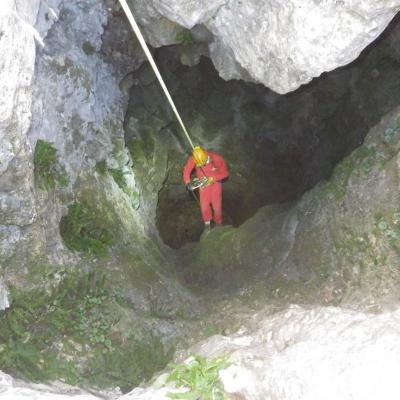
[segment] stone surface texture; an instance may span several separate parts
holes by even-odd
[[[49,11],[48,4],[43,2],[37,25],[52,24],[44,39],[45,46],[38,50],[35,75],[35,100],[33,104],[33,118],[29,134],[29,138],[33,148],[38,138],[53,143],[57,150],[57,155],[68,176],[69,184],[64,192],[62,201],[53,198],[43,199],[47,210],[42,216],[47,227],[45,235],[50,254],[62,254],[63,248],[57,223],[65,212],[65,197],[73,199],[72,191],[84,190],[87,181],[93,173],[96,162],[106,160],[108,167],[122,170],[127,175],[132,191],[136,191],[134,178],[129,167],[130,159],[124,151],[123,136],[124,103],[128,100],[118,86],[122,77],[117,69],[105,62],[99,52],[103,44],[102,39],[108,19],[108,11],[103,1],[74,3],[57,1],[53,9],[54,15]],[[99,181],[99,193],[105,192],[105,198],[115,196],[127,205],[122,208],[129,213],[129,200],[124,193],[118,193],[118,189],[111,177]],[[135,210],[139,205],[131,203],[131,215],[135,217]],[[140,220],[136,215],[136,225]]]
[[[9,306],[9,300],[8,295],[9,297],[8,291],[5,285],[3,278],[0,277],[0,311],[2,311],[8,308]]]
[[[400,397],[400,390],[396,372],[400,366],[400,310],[396,310],[380,314],[368,314],[341,308],[329,307],[304,308],[293,305],[284,310],[271,315],[270,309],[259,311],[246,320],[239,331],[229,336],[216,335],[197,344],[181,355],[181,360],[189,360],[189,355],[195,353],[211,358],[222,355],[228,355],[230,365],[219,373],[224,390],[233,398],[249,400],[267,400],[271,399],[290,400],[317,400],[323,398],[329,400],[341,399],[346,400],[356,399],[375,400],[379,398],[394,400]],[[60,391],[55,388],[14,382],[8,375],[0,374],[0,396],[6,400],[34,399],[77,399],[88,400],[102,398],[69,390]],[[122,397],[110,394],[105,398],[125,400],[169,400],[168,393],[178,393],[186,389],[175,389],[171,383],[164,385],[166,375],[161,375],[151,387],[137,388]]]
[[[36,53],[35,37],[39,36],[33,27],[39,9],[40,1],[12,1],[7,0],[2,3],[0,14],[0,52],[2,56],[0,62],[0,74],[1,90],[3,98],[0,105],[0,241],[1,255],[5,251],[7,255],[13,255],[19,240],[23,240],[27,237],[26,229],[37,219],[37,213],[33,188],[33,174],[31,162],[31,148],[27,138],[27,132],[30,127],[34,69]],[[0,267],[2,257],[0,254]]]
[[[127,36],[126,21],[113,8],[114,2],[99,0],[70,1],[64,0],[29,1],[7,1],[1,7],[0,22],[1,78],[6,100],[0,104],[0,276],[6,284],[0,290],[2,298],[7,287],[26,288],[36,285],[42,287],[48,285],[47,267],[56,274],[61,270],[70,273],[74,267],[86,272],[100,267],[105,278],[126,299],[126,305],[118,310],[120,324],[128,327],[117,327],[118,334],[124,332],[124,340],[140,340],[155,336],[163,338],[161,345],[167,352],[186,335],[186,323],[166,314],[196,314],[197,306],[193,296],[169,275],[171,266],[158,246],[156,230],[152,218],[147,221],[132,165],[133,161],[125,146],[123,122],[128,96],[130,81],[123,79],[143,62],[143,56],[134,57],[136,49],[130,47],[131,40],[121,44],[120,40]],[[60,219],[68,213],[68,205],[84,201],[89,203],[97,217],[111,221],[109,227],[119,248],[129,245],[129,250],[120,259],[88,257],[68,250],[60,235]],[[35,185],[34,168],[34,150],[38,140],[49,142],[56,150],[57,162],[66,174],[67,182],[46,190]],[[103,162],[109,170],[116,171],[118,177],[123,177],[123,185],[110,173],[100,173],[96,168],[97,162]],[[76,363],[82,365],[91,357],[87,354]]]
[[[394,31],[376,46],[365,52],[361,60],[314,81],[303,90],[283,96],[274,93],[262,86],[235,81],[225,82],[219,78],[209,59],[203,58],[196,67],[186,68],[180,64],[180,49],[175,47],[159,49],[155,53],[161,72],[165,77],[173,97],[189,130],[199,145],[223,154],[230,168],[230,179],[224,183],[224,224],[237,226],[253,215],[258,208],[264,205],[291,201],[323,179],[328,178],[339,161],[362,143],[367,132],[390,110],[400,104],[400,71],[396,57],[392,55],[392,44],[398,36]],[[159,230],[166,243],[175,248],[186,242],[198,240],[203,228],[197,204],[182,185],[181,169],[190,150],[165,100],[149,66],[145,64],[133,74],[134,80],[126,120],[126,140],[135,160],[136,178],[147,200],[147,208],[152,216],[156,205]],[[168,164],[168,175],[166,181],[161,170]],[[164,186],[159,193],[155,193],[152,187]]]
[[[397,299],[396,288],[399,283],[398,277],[399,255],[398,249],[400,238],[399,188],[400,110],[397,108],[383,118],[368,134],[363,145],[338,164],[329,180],[321,183],[306,193],[297,204],[265,207],[237,229],[226,227],[213,229],[197,246],[188,246],[184,251],[183,273],[187,282],[221,291],[221,287],[232,288],[241,288],[246,292],[244,281],[256,277],[252,284],[259,285],[259,293],[271,293],[292,299],[317,293],[323,303],[355,301],[374,304],[374,299],[391,294]]]
[[[52,387],[44,385],[34,384],[28,384],[21,381],[15,380],[10,376],[0,372],[0,397],[5,400],[15,400],[19,399],[24,400],[66,400],[70,399],[81,400],[95,400],[105,397],[98,397],[77,388],[67,387],[62,388],[62,384],[57,387]]]
[[[95,265],[119,293],[118,324],[113,332],[126,340],[157,337],[168,354],[178,342],[183,343],[198,332],[199,301],[179,281],[170,260],[177,262],[184,282],[221,293],[226,289],[241,301],[247,301],[257,291],[289,301],[306,298],[307,290],[324,303],[370,301],[372,296],[390,293],[390,284],[398,282],[400,226],[399,192],[400,109],[388,114],[369,134],[364,144],[337,167],[331,179],[307,193],[296,205],[265,207],[239,228],[223,227],[211,231],[197,246],[192,245],[168,260],[169,252],[160,244],[154,222],[158,190],[168,178],[167,171],[176,168],[186,149],[150,72],[146,66],[133,73],[143,62],[143,56],[138,54],[122,12],[112,0],[3,0],[0,12],[0,83],[4,100],[0,105],[0,309],[8,306],[7,284],[23,288],[22,280],[40,262],[38,286],[47,287],[49,268],[74,266],[89,272]],[[293,90],[321,73],[352,61],[385,27],[400,7],[400,1],[361,2],[354,0],[328,1],[182,1],[130,1],[153,46],[183,43],[187,65],[199,61],[199,53],[189,51],[195,45],[203,55],[205,42],[221,76],[227,79],[238,78],[262,83],[280,94]],[[233,365],[221,375],[227,391],[249,398],[328,398],[369,397],[377,387],[361,385],[356,376],[362,364],[368,384],[373,385],[372,374],[388,370],[381,365],[384,357],[390,371],[398,371],[399,349],[398,311],[374,317],[336,309],[303,310],[295,308],[273,317],[258,314],[250,327],[233,337],[214,337],[194,350],[211,356],[223,348],[232,354]],[[324,103],[318,99],[328,92],[335,100],[349,95],[345,85],[337,85],[335,74],[315,96],[304,94],[283,105],[273,93],[252,97],[240,89],[218,91],[211,97],[204,91],[201,105],[196,105],[189,125],[201,142],[219,150],[232,132],[239,137],[247,124],[253,129],[257,145],[275,144],[284,154],[293,138],[281,140],[290,114],[296,127],[309,118],[313,108],[325,104],[314,133],[320,121],[331,127],[337,103]],[[82,200],[89,202],[97,214],[108,220],[118,240],[107,259],[88,259],[65,249],[58,227],[70,204]],[[379,93],[380,112],[390,112],[398,98],[383,83],[380,91],[366,84],[387,71],[375,68],[347,72],[352,86],[349,102],[361,107],[358,115],[364,129],[377,121],[369,116],[376,103],[359,102],[357,86],[367,86],[370,93]],[[39,139],[53,143],[59,163],[68,177],[67,184],[47,191],[34,186],[33,151]],[[7,398],[56,398],[56,394],[17,388],[9,376],[0,375],[0,394]],[[312,148],[309,169],[320,165],[322,149],[332,143],[310,136],[304,141]],[[389,372],[382,378],[385,384],[378,396],[390,400],[400,396]],[[338,371],[337,385],[326,395],[313,380],[331,379],[331,370]],[[96,166],[101,162],[124,177],[125,189],[109,173],[101,174]],[[156,398],[158,388],[140,389],[125,398]],[[196,92],[202,86],[195,72],[189,72],[186,80]],[[238,371],[250,380],[262,380],[249,387],[234,377]],[[283,111],[277,125],[269,124],[279,109]],[[178,93],[180,80],[174,77],[171,92]],[[398,87],[397,75],[392,74],[388,86]],[[332,132],[347,132],[348,126],[338,124]],[[312,99],[300,111],[297,106],[306,98]],[[392,96],[392,103],[380,102],[385,95]],[[217,296],[205,296],[208,302],[218,301]],[[227,157],[235,158],[235,150],[227,150]],[[352,362],[345,367],[342,355],[347,361],[350,353]],[[84,361],[79,354],[74,360],[82,366]],[[225,111],[226,99],[231,99],[230,110]],[[327,360],[325,347],[333,342]],[[264,126],[266,108],[271,115]],[[234,170],[241,185],[240,169]],[[182,188],[178,179],[169,183]],[[243,150],[240,154],[248,161],[249,155]],[[276,376],[288,374],[282,382]],[[332,155],[331,166],[339,159]],[[178,100],[184,104],[186,93]],[[299,138],[303,131],[294,129]]]
[[[76,261],[76,257],[65,251],[59,232],[59,221],[69,205],[87,189],[88,181],[97,180],[98,196],[120,204],[116,209],[125,225],[119,231],[126,229],[133,235],[145,235],[145,226],[140,215],[138,190],[132,168],[132,161],[124,145],[124,111],[128,99],[127,90],[120,87],[122,79],[144,61],[142,57],[134,57],[135,49],[132,41],[123,39],[129,31],[121,18],[114,18],[112,6],[103,1],[89,2],[69,2],[58,0],[21,2],[6,1],[1,12],[1,40],[2,59],[1,78],[5,101],[1,105],[0,138],[1,142],[0,242],[0,263],[3,267],[23,265],[34,259],[48,259],[51,263],[60,264]],[[33,153],[38,139],[48,141],[56,148],[58,162],[67,175],[67,187],[57,187],[49,192],[35,187]],[[122,171],[127,187],[125,191],[121,190],[111,176],[100,177],[95,171],[97,161],[105,161],[108,168]]]
[[[294,306],[271,316],[262,312],[254,314],[237,335],[213,337],[191,349],[192,352],[212,357],[226,353],[230,354],[231,366],[219,373],[226,392],[244,399],[259,400],[273,399],[292,400],[298,399],[311,400],[322,398],[333,400],[338,398],[349,399],[359,398],[372,400],[377,398],[396,399],[400,394],[400,389],[396,381],[395,371],[399,368],[400,348],[398,342],[400,335],[400,314],[399,310],[378,315],[365,314],[338,308],[317,308],[309,310]]]
[[[303,0],[280,1],[270,0],[253,0],[244,2],[223,0],[217,1],[207,1],[177,0],[173,1],[155,0],[129,0],[151,44],[158,47],[166,44],[179,43],[179,27],[190,29],[198,25],[204,26],[214,35],[209,44],[210,56],[223,79],[241,79],[261,83],[276,92],[285,93],[292,91],[325,72],[347,64],[354,60],[367,45],[377,38],[400,8],[400,2],[396,0],[385,0],[370,2],[359,0],[331,0],[325,1]],[[196,32],[192,34],[196,41]]]

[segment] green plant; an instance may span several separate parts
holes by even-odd
[[[85,41],[82,46],[82,50],[83,50],[85,54],[89,56],[94,54],[96,51],[95,47],[89,42],[87,41]]]
[[[208,322],[210,323],[207,323],[203,330],[205,337],[213,336],[214,335],[221,334],[221,330],[219,326],[216,324],[212,322]]]
[[[169,393],[168,395],[171,399],[202,400],[223,400],[225,397],[219,378],[219,370],[229,367],[228,356],[217,357],[209,360],[199,355],[193,355],[189,362],[184,364],[173,365],[173,370],[168,377],[167,382],[174,382],[177,387],[189,388],[189,391],[182,393]]]
[[[60,220],[60,233],[66,245],[69,249],[100,257],[107,255],[107,248],[113,244],[114,240],[113,236],[107,226],[106,221],[98,214],[99,213],[86,202],[77,202],[69,206],[69,213]]]
[[[98,161],[95,166],[95,168],[96,172],[103,176],[107,174],[108,170],[107,164],[105,160],[101,160],[103,161]]]
[[[127,189],[127,186],[124,175],[122,170],[118,169],[108,169],[109,173],[110,173],[114,180],[120,188],[124,191],[128,190]]]
[[[104,287],[104,279],[99,279],[93,274],[66,273],[60,272],[60,282],[50,290],[36,289],[28,291],[22,291],[15,288],[11,289],[12,306],[7,310],[0,313],[0,342],[4,344],[0,345],[0,368],[8,372],[16,374],[33,381],[44,381],[56,379],[62,377],[69,382],[74,384],[81,380],[76,369],[70,362],[59,357],[60,349],[56,344],[60,342],[67,343],[71,341],[84,343],[89,337],[89,343],[95,346],[101,345],[103,349],[108,349],[107,344],[92,339],[100,320],[103,325],[106,319],[107,324],[103,333],[107,335],[110,329],[113,317],[103,309],[100,314],[100,309],[104,301],[110,301],[111,297]]]
[[[34,168],[35,182],[37,187],[43,190],[50,190],[55,189],[57,185],[62,187],[68,185],[68,178],[62,167],[58,164],[57,157],[57,150],[52,144],[43,140],[38,140],[36,144],[34,155]]]
[[[150,335],[148,337],[140,339],[133,337],[128,338],[122,343],[113,343],[113,350],[105,352],[101,351],[97,351],[90,364],[90,368],[99,386],[104,387],[114,387],[117,385],[125,392],[129,391],[135,386],[151,378],[155,371],[163,369],[171,358],[171,352],[165,352],[163,344],[158,337]]]
[[[399,244],[400,238],[400,212],[396,211],[389,215],[381,216],[377,221],[376,226],[379,231],[384,235],[389,242],[393,245]]]
[[[394,126],[390,128],[387,128],[384,133],[384,138],[386,142],[391,142],[400,132],[400,120],[397,120]]]
[[[124,173],[121,169],[116,169],[108,168],[105,160],[97,162],[95,168],[96,172],[103,176],[110,174],[113,178],[116,183],[122,191],[130,197],[135,208],[138,208],[139,202],[139,193],[133,188],[129,187],[126,180]]]
[[[178,42],[184,45],[188,45],[193,44],[195,43],[195,39],[193,35],[190,30],[183,30],[177,34],[176,39]]]
[[[120,169],[116,169],[108,168],[105,160],[104,160],[97,162],[95,168],[96,172],[103,176],[104,176],[108,173],[112,176],[114,180],[117,184],[124,192],[128,194],[129,189],[126,182],[123,171]]]
[[[102,388],[120,387],[124,390],[129,390],[154,374],[154,372],[165,367],[171,356],[171,352],[165,352],[164,347],[159,338],[150,334],[137,334],[136,330],[122,336],[115,327],[125,312],[119,313],[120,303],[119,295],[107,288],[105,277],[96,273],[64,270],[46,273],[41,277],[47,280],[47,289],[23,290],[11,287],[11,308],[0,312],[0,369],[6,372],[27,380],[44,382],[48,381],[61,380],[70,384]]]

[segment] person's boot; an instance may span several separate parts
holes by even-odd
[[[208,221],[204,223],[204,229],[202,235],[202,236],[205,235],[210,232],[211,228],[211,221]]]

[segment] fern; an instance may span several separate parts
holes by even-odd
[[[191,360],[186,364],[172,365],[173,369],[166,382],[175,382],[176,387],[184,387],[190,390],[183,393],[169,393],[168,396],[172,399],[197,400],[222,400],[226,398],[219,379],[219,371],[229,366],[226,356],[217,357],[209,360],[199,355],[193,355]]]

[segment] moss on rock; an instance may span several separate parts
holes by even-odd
[[[62,187],[68,185],[68,177],[64,169],[60,165],[57,159],[57,151],[52,143],[42,140],[38,140],[36,144],[34,155],[34,167],[35,183],[37,187],[43,190],[54,190],[57,186]]]
[[[82,46],[82,49],[86,55],[90,56],[94,54],[95,54],[96,50],[94,46],[88,41],[85,41]]]
[[[118,169],[108,169],[109,173],[110,173],[114,180],[120,188],[121,189],[124,191],[128,190],[127,189],[127,184],[122,170]]]
[[[83,201],[81,202],[76,202],[70,206],[68,214],[61,219],[60,224],[60,232],[66,246],[71,250],[78,251],[91,256],[104,256],[107,252],[107,248],[113,244],[115,239],[107,224],[107,220],[100,216],[95,208],[91,207],[88,202]]]
[[[259,285],[261,290],[285,292],[284,297],[296,301],[313,296],[324,303],[336,304],[356,297],[365,303],[367,298],[382,296],[398,283],[399,250],[400,246],[399,182],[398,170],[400,143],[398,132],[400,109],[391,112],[369,133],[364,144],[341,162],[336,168],[330,180],[322,183],[305,194],[300,201],[288,210],[266,207],[237,229],[224,227],[214,230],[201,240],[199,244],[183,250],[183,277],[186,282],[206,290],[226,288],[241,289]]]
[[[11,288],[12,305],[8,310],[0,312],[0,369],[22,378],[38,382],[60,380],[70,384],[103,388],[119,387],[128,390],[151,377],[154,372],[163,368],[171,357],[170,351],[166,351],[160,339],[150,332],[145,333],[133,330],[128,333],[116,330],[115,326],[124,315],[124,302],[117,293],[109,288],[103,275],[63,270],[47,277],[52,286],[27,290]]]

